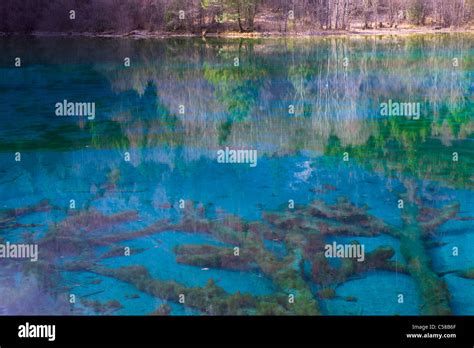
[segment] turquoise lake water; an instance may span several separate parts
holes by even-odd
[[[0,314],[27,314],[148,315],[160,309],[172,315],[242,314],[402,315],[435,314],[446,310],[455,315],[474,315],[474,36],[457,34],[428,36],[242,40],[238,39],[173,39],[40,38],[0,37],[0,210],[0,242],[36,243],[39,250],[39,261],[0,259]],[[324,244],[350,245],[354,240],[364,246],[366,255],[383,247],[391,251],[389,258],[346,274],[341,260],[320,260]],[[223,148],[257,150],[258,165],[252,167],[247,163],[218,163],[217,151]],[[95,104],[95,118],[56,115],[55,104],[65,101]],[[420,116],[381,116],[381,104],[388,102],[419,103]],[[310,210],[316,200],[342,214],[347,213],[340,198],[350,203],[352,211],[364,210],[362,219],[358,213],[342,218]],[[149,271],[142,279],[130,272],[127,279],[112,271],[139,265]],[[295,211],[302,214],[282,227],[269,221],[268,214],[280,214],[281,219],[292,217]],[[447,289],[438,299],[423,291],[426,284]],[[214,254],[216,249],[226,255],[239,245],[242,262]],[[195,227],[204,222],[215,227],[190,229],[181,221],[188,212]],[[425,227],[451,208],[457,209],[433,228]],[[238,226],[227,235],[221,232],[234,217],[240,219]],[[390,226],[390,232],[370,228],[373,221]],[[325,232],[324,226],[344,227],[342,232]],[[331,277],[317,272],[322,266],[331,268]],[[183,257],[182,247],[199,246]],[[14,57],[21,57],[22,67],[14,67]],[[285,302],[288,295],[295,295],[295,305]],[[187,294],[185,304],[179,301],[180,290]],[[194,299],[185,289],[197,289]],[[246,304],[235,308],[236,298]],[[216,247],[210,254],[203,246]],[[127,56],[132,64],[123,66]],[[191,206],[205,212],[201,216]],[[418,240],[422,249],[413,248]]]

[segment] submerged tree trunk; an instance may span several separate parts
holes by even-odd
[[[405,259],[407,264],[407,270],[414,280],[420,292],[422,303],[420,310],[422,315],[448,315],[452,314],[450,306],[450,296],[446,282],[433,271],[430,258],[427,252],[426,241],[428,235],[428,231],[437,227],[452,217],[457,215],[459,208],[456,204],[452,206],[444,207],[438,218],[430,223],[422,224],[419,219],[420,211],[418,205],[418,199],[416,195],[417,186],[412,180],[405,180],[405,186],[407,189],[407,193],[404,198],[404,207],[402,212],[403,226],[401,229],[397,229],[396,236],[400,241],[400,246],[401,252]]]

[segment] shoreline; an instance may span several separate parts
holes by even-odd
[[[204,34],[192,33],[157,32],[143,31],[136,30],[124,33],[114,32],[103,32],[99,33],[91,32],[45,32],[39,31],[28,33],[13,32],[13,33],[0,32],[0,37],[30,36],[33,37],[82,37],[105,38],[121,38],[144,39],[188,38],[195,38],[200,37],[204,39],[209,38],[230,38],[251,39],[274,38],[302,38],[325,37],[335,37],[340,36],[353,37],[376,36],[395,36],[418,35],[449,34],[474,34],[474,28],[448,28],[436,29],[432,27],[420,27],[418,28],[375,29],[335,30],[306,31],[296,32],[260,32],[244,33],[231,31],[219,33],[208,33]]]

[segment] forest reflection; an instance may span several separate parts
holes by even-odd
[[[172,148],[179,147],[186,161],[216,154],[214,150],[222,146],[256,148],[260,155],[281,156],[306,150],[321,154],[338,156],[346,150],[373,168],[384,169],[390,161],[390,172],[406,171],[421,177],[429,176],[435,178],[442,176],[456,186],[472,187],[473,182],[468,172],[474,156],[463,140],[471,138],[474,130],[472,69],[474,65],[470,52],[473,48],[469,35],[450,35],[381,37],[290,39],[235,40],[223,39],[114,40],[102,39],[37,39],[33,45],[16,47],[16,51],[36,52],[34,60],[40,64],[59,64],[65,61],[86,66],[88,82],[97,84],[97,74],[106,78],[108,86],[117,97],[112,106],[102,108],[102,115],[95,122],[77,121],[78,127],[89,134],[95,147],[124,149],[166,146]],[[401,117],[380,117],[380,104],[389,100],[421,103],[421,119],[416,121]],[[463,165],[468,166],[452,178],[446,173],[453,143],[465,148]],[[122,56],[130,58],[130,68],[123,65]],[[54,53],[59,44],[63,48],[60,55]],[[11,43],[3,39],[3,44],[8,51]],[[65,131],[58,125],[57,132]]]
[[[467,52],[473,48],[471,42],[446,36],[404,38],[368,38],[356,39],[332,38],[317,40],[274,40],[271,44],[245,40],[214,42],[188,41],[169,43],[154,62],[148,59],[156,54],[147,53],[137,58],[139,62],[129,71],[122,69],[105,71],[115,92],[134,90],[140,95],[147,93],[155,94],[159,115],[130,114],[127,122],[121,124],[131,144],[160,142],[163,116],[175,120],[181,136],[172,140],[195,151],[196,147],[212,149],[222,145],[256,148],[271,155],[282,155],[302,150],[310,150],[337,155],[346,150],[354,151],[365,162],[374,159],[379,161],[378,169],[387,165],[382,162],[391,161],[399,171],[408,170],[423,177],[427,174],[445,173],[452,143],[470,137],[474,131],[472,88],[472,57]],[[422,118],[417,121],[397,117],[381,119],[378,106],[387,99],[421,103]],[[469,177],[456,179],[456,184],[473,187]],[[179,105],[185,105],[186,114],[179,114]],[[147,130],[146,135],[136,130],[141,128]],[[386,157],[391,148],[398,150]],[[148,126],[140,127],[140,122],[145,122]],[[472,150],[468,154],[472,162]]]

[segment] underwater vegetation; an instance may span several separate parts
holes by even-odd
[[[421,298],[420,313],[428,315],[451,314],[449,291],[445,282],[432,267],[428,251],[430,239],[445,222],[458,218],[459,204],[454,203],[440,208],[427,208],[417,199],[405,206],[402,214],[403,226],[393,226],[370,214],[367,207],[358,207],[341,196],[333,205],[320,200],[304,205],[263,212],[261,221],[247,221],[237,216],[220,212],[219,218],[208,218],[210,212],[201,204],[187,201],[178,221],[160,220],[145,228],[132,231],[117,231],[113,226],[138,219],[138,213],[130,211],[109,216],[92,209],[70,213],[61,221],[49,227],[45,235],[37,240],[43,257],[38,262],[13,265],[30,274],[41,275],[42,286],[52,292],[60,281],[60,272],[88,272],[117,279],[132,285],[138,290],[166,301],[178,303],[182,297],[186,306],[211,315],[322,315],[318,300],[338,297],[336,287],[369,271],[380,270],[410,275],[414,280]],[[211,279],[202,287],[190,287],[175,281],[167,281],[154,278],[144,266],[140,265],[111,268],[101,264],[102,259],[112,257],[124,257],[123,248],[118,242],[165,231],[180,231],[191,234],[205,234],[225,244],[221,246],[203,244],[197,245],[185,244],[174,247],[177,262],[201,268],[257,271],[272,280],[276,291],[269,295],[254,295],[247,293],[228,293]],[[352,236],[357,244],[357,237],[374,237],[383,234],[389,235],[400,240],[400,249],[405,261],[393,261],[394,248],[381,246],[366,254],[364,263],[354,259],[342,259],[338,267],[333,266],[324,255],[325,239],[330,236]],[[2,220],[14,225],[16,217],[54,208],[43,200],[36,205],[18,209],[1,211]],[[116,299],[103,303],[83,298],[80,305],[90,308],[97,314],[112,313],[123,306]],[[280,258],[265,246],[265,240],[284,242],[288,253]],[[472,269],[458,271],[457,276],[473,279]],[[166,315],[170,311],[165,307],[158,307],[155,314]],[[108,251],[99,254],[95,251],[98,246],[108,246]],[[347,296],[345,301],[357,301],[357,297]],[[317,283],[319,289],[316,293],[310,286]],[[310,271],[305,270],[305,264],[310,264]],[[132,249],[133,254],[144,250]],[[290,295],[295,301],[288,301]]]

